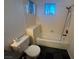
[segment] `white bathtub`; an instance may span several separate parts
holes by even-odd
[[[69,41],[67,40],[63,40],[61,39],[61,35],[60,34],[52,33],[46,33],[42,34],[42,36],[37,38],[36,39],[36,44],[46,46],[56,48],[66,49],[68,47],[69,43]]]

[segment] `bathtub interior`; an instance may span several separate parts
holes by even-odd
[[[69,43],[69,39],[68,41],[67,37],[65,37],[61,38],[61,34],[53,32],[46,32],[46,33],[42,31],[42,27],[39,23],[39,25],[34,26],[30,28],[29,28],[27,33],[33,38],[33,40],[36,44],[50,47],[61,48],[67,48],[67,47]],[[30,31],[31,34],[29,34]],[[64,39],[65,38],[67,39]]]
[[[45,46],[54,48],[67,49],[68,46],[70,42],[71,41],[67,38],[69,37],[62,37],[61,39],[61,34],[57,33],[50,33],[52,32],[44,33],[43,32],[39,34],[41,34],[41,37],[37,37],[36,40],[36,44]]]
[[[44,33],[40,36],[42,37],[37,37],[36,40],[36,44],[45,46],[55,48],[67,49],[67,48],[69,44],[69,40],[63,39],[62,41],[61,36],[61,35],[57,33]]]
[[[38,37],[44,39],[55,40],[59,41],[61,39],[61,35],[60,35],[56,33],[41,33],[41,37]]]
[[[57,33],[41,33],[41,35],[42,36],[36,38],[38,39],[39,38],[40,41],[41,39],[44,40],[45,39],[46,40],[59,42],[70,42],[70,39],[69,41],[68,36],[62,36],[61,38],[61,34]]]

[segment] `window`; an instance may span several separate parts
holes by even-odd
[[[29,12],[30,14],[34,14],[34,7],[35,7],[33,2],[29,0]]]
[[[45,10],[45,15],[54,15],[56,12],[56,4],[54,3],[46,3],[45,6],[44,10],[45,8],[44,12]]]
[[[28,4],[26,4],[26,12],[29,14],[35,15],[35,5],[33,1],[29,0],[28,0]]]

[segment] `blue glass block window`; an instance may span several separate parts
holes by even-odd
[[[45,6],[44,10],[45,8],[45,15],[54,15],[56,12],[56,4],[54,3],[46,3]]]
[[[36,15],[35,14],[35,5],[33,1],[29,0],[28,1],[28,3],[26,5],[26,9],[25,9],[28,14]]]
[[[30,14],[34,14],[34,8],[33,4],[35,4],[33,2],[29,0],[29,12]]]

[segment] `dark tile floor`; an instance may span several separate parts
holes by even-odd
[[[4,59],[18,59],[20,57],[18,56],[13,52],[11,51],[4,51]]]
[[[42,46],[40,46],[41,48],[41,52],[39,56],[38,55],[38,59],[70,59],[69,55],[68,54],[67,50],[62,49],[50,48]]]
[[[38,55],[37,59],[70,59],[69,55],[68,54],[67,50],[54,48],[44,47],[46,46],[40,46],[41,50],[41,52],[39,56]],[[23,56],[25,56],[24,52],[23,55],[19,58],[22,59]],[[26,58],[25,57],[25,59],[26,59]]]
[[[70,59],[69,55],[68,54],[67,50],[61,49],[51,48],[43,46],[40,46],[41,50],[41,52],[39,56],[38,55],[37,59]],[[4,53],[5,55],[4,59],[22,59],[26,59],[26,54],[25,53],[21,53],[23,54],[19,57],[16,55],[12,53],[12,54],[8,52],[9,53]],[[5,58],[8,56],[9,56],[9,58]],[[23,58],[23,57],[24,57],[25,58]]]

